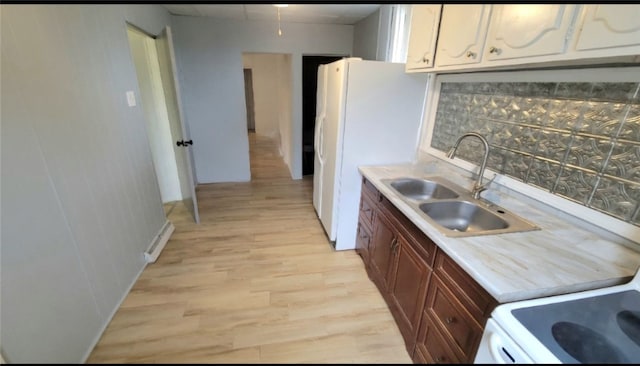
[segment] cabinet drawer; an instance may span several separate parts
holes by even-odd
[[[423,352],[423,347],[416,347],[412,358],[413,359],[413,363],[418,364],[425,364],[429,363],[428,358]]]
[[[367,178],[363,177],[362,180],[362,195],[365,195],[369,197],[374,204],[380,201],[382,196],[377,189]]]
[[[477,344],[482,335],[482,328],[470,314],[466,311],[462,305],[437,276],[433,276],[429,293],[427,300],[427,312],[443,332],[443,336],[451,341],[457,351],[464,355],[464,359],[468,359],[472,357],[477,347]]]
[[[374,216],[375,208],[375,204],[365,193],[361,196],[359,216],[359,221],[363,222],[370,230],[373,225]]]
[[[371,230],[365,225],[360,221],[357,228],[356,243],[356,251],[362,258],[366,266],[368,266],[368,257],[369,247],[371,239]]]
[[[438,329],[434,326],[434,322],[427,313],[423,314],[417,345],[413,359],[414,362],[423,363],[462,363],[462,361],[451,348]]]
[[[439,251],[436,257],[434,270],[455,296],[481,326],[484,326],[488,317],[497,304],[497,301],[489,294],[455,262],[444,252]]]

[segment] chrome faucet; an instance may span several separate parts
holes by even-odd
[[[485,137],[475,132],[469,132],[460,136],[454,145],[447,154],[447,157],[452,159],[454,158],[459,145],[462,140],[466,137],[472,136],[480,139],[484,146],[485,150],[484,157],[478,173],[478,176],[471,191],[474,199],[479,199],[481,192],[487,189],[490,184],[495,178],[495,176],[485,184],[483,186],[482,181],[488,158],[490,150],[489,144]]]

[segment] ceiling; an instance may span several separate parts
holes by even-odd
[[[280,9],[281,22],[324,24],[341,24],[352,25],[365,18],[377,10],[381,4],[292,4]],[[178,15],[207,17],[240,20],[277,20],[277,8],[271,4],[170,4],[165,4],[164,6],[171,14]]]

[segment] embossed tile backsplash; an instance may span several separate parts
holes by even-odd
[[[475,131],[486,137],[491,146],[488,168],[640,227],[640,82],[614,83],[538,83],[442,82],[431,144],[433,148],[446,152],[462,133]],[[474,139],[464,139],[456,156],[476,164],[481,162],[480,144]]]

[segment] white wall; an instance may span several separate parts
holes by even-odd
[[[354,31],[353,56],[356,57],[360,57],[365,60],[377,60],[378,36],[379,38],[378,31],[380,20],[380,10],[376,10],[376,11],[364,19],[355,24]]]
[[[84,5],[0,5],[1,88],[2,92],[1,127],[1,252],[0,259],[1,283],[0,334],[3,357],[9,363],[80,363],[84,361],[121,301],[145,265],[143,253],[166,222],[146,134],[142,109],[127,107],[125,92],[130,89],[139,94],[126,31],[126,20],[155,35],[170,22],[169,14],[160,6]]]
[[[368,60],[387,61],[387,51],[389,47],[389,41],[391,26],[391,17],[392,5],[381,5],[378,10],[359,22],[355,24],[354,33],[353,56],[362,58]]]
[[[292,54],[292,84],[293,106],[289,153],[291,157],[289,168],[294,179],[302,178],[302,54],[340,55],[351,54],[353,39],[353,25],[312,25],[296,23],[282,23],[283,36],[278,37],[276,21],[242,21],[211,19],[202,17],[172,16],[177,61],[186,117],[194,141],[193,148],[198,183],[234,181],[249,181],[250,175],[242,63],[242,52]]]
[[[255,129],[256,133],[274,138],[279,138],[279,110],[280,104],[278,91],[280,87],[280,81],[279,74],[281,73],[279,61],[281,57],[277,54],[251,53],[243,53],[243,67],[252,69],[252,73],[254,102],[255,122]]]
[[[389,47],[390,42],[391,18],[392,5],[385,4],[380,6],[379,13],[378,38],[377,41],[377,53],[376,60],[381,61],[387,61],[387,55]]]
[[[176,161],[166,105],[164,99],[164,95],[155,42],[152,38],[134,29],[127,29],[132,57],[134,62],[140,93],[138,102],[144,111],[146,126],[152,158],[158,180],[162,203],[177,201],[182,199]]]
[[[278,58],[278,65],[277,69],[280,82],[277,89],[278,93],[279,107],[278,123],[280,139],[280,150],[284,161],[287,166],[291,166],[293,150],[291,146],[293,125],[292,114],[293,107],[292,102],[293,98],[292,91],[292,63],[290,54],[281,54]]]

